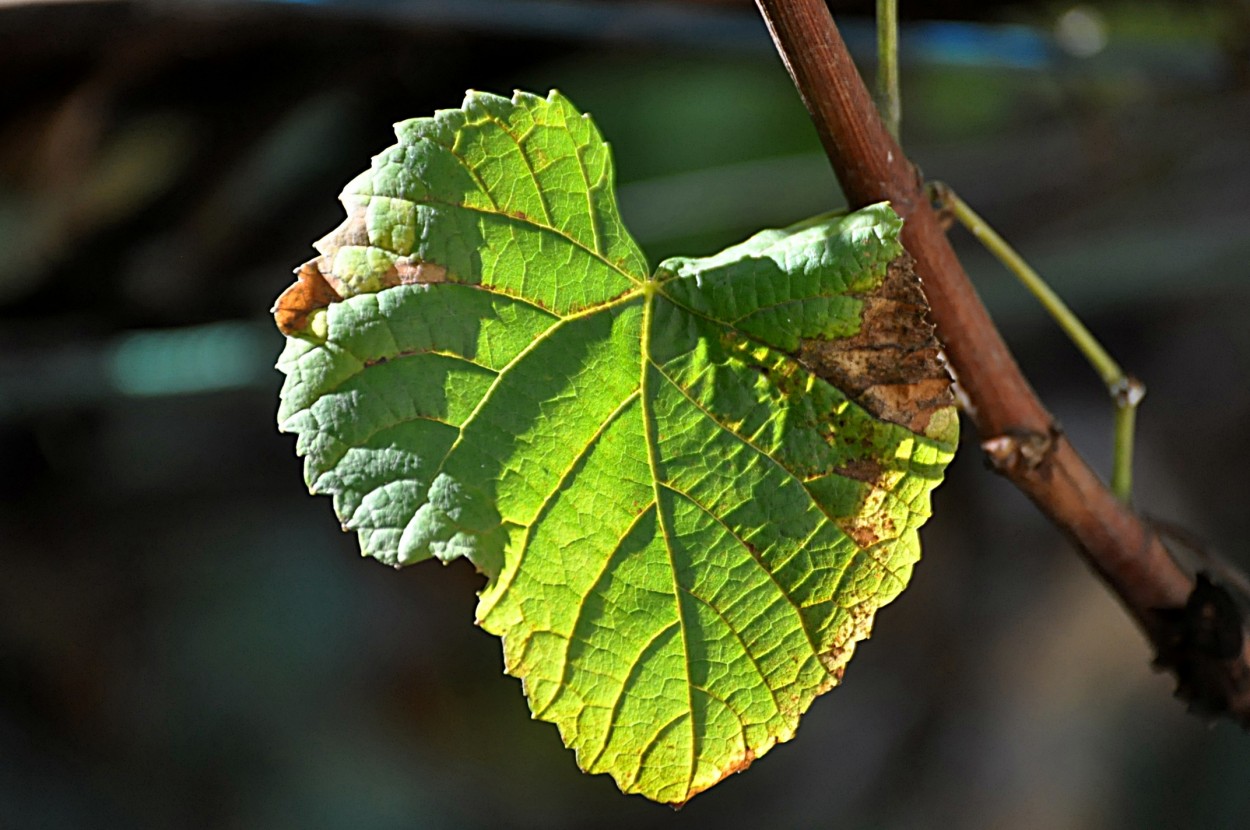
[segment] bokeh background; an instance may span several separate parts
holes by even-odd
[[[984,469],[970,429],[924,534],[926,555],[904,597],[882,613],[840,688],[817,701],[792,741],[677,812],[618,793],[609,778],[580,775],[552,726],[530,720],[518,683],[502,674],[500,643],[472,626],[478,578],[467,563],[394,571],[358,558],[354,539],[339,532],[328,498],[306,495],[291,438],[275,432],[278,336],[267,311],[316,238],[340,222],[339,188],[391,140],[391,122],[459,104],[464,90],[560,89],[595,117],[615,147],[624,215],[650,257],[709,253],[758,229],[829,209],[842,201],[808,119],[749,2],[574,2],[570,0],[375,0],[307,2],[0,3],[0,828],[477,828],[804,827],[1233,828],[1250,826],[1250,739],[1226,723],[1210,727],[1185,714],[1136,631],[1059,535],[1011,487]],[[1025,252],[1150,391],[1141,412],[1137,502],[1148,512],[1185,524],[1228,558],[1248,563],[1245,471],[1250,460],[1250,6],[1244,1],[943,3],[903,3],[904,143],[927,175],[948,181]],[[956,230],[967,266],[1023,366],[1077,444],[1101,470],[1109,468],[1111,407],[1094,374],[1022,289]],[[833,3],[861,66],[872,65],[871,2]]]

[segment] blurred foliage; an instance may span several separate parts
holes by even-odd
[[[817,702],[794,741],[677,814],[617,794],[609,780],[579,775],[549,725],[529,721],[514,680],[502,676],[498,643],[469,626],[480,580],[466,566],[399,574],[356,559],[353,539],[329,531],[330,507],[289,487],[300,471],[290,441],[272,428],[279,338],[266,311],[314,240],[342,217],[333,197],[366,157],[390,143],[390,123],[458,100],[465,89],[560,88],[595,115],[616,149],[624,209],[652,261],[675,250],[699,253],[838,204],[837,192],[805,114],[748,3],[684,3],[678,26],[665,5],[600,3],[36,3],[0,7],[0,658],[0,827],[607,827],[672,826],[873,827],[1235,827],[1250,824],[1250,744],[1230,727],[1207,730],[1171,700],[1135,630],[1034,509],[965,453],[937,494],[924,557],[907,595],[883,614],[850,684]],[[948,180],[1050,278],[1125,366],[1148,381],[1137,473],[1139,505],[1185,524],[1243,562],[1250,525],[1239,475],[1250,452],[1250,330],[1244,323],[1250,256],[1250,15],[1244,2],[1085,3],[1105,28],[1105,48],[1084,58],[1063,50],[1050,34],[1071,4],[948,2],[904,6],[904,142],[927,175]],[[967,263],[1028,374],[1078,445],[1104,469],[1110,454],[1110,404],[1071,346],[987,258],[957,236]],[[1006,24],[1040,45],[1042,59],[988,64]],[[116,366],[139,343],[151,367],[137,388]],[[692,221],[694,203],[716,207],[715,222]],[[243,366],[225,380],[204,366]]]

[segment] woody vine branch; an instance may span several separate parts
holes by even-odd
[[[1113,494],[1074,449],[1020,371],[954,253],[917,172],[885,126],[823,0],[756,0],[776,45],[809,111],[851,209],[887,199],[904,219],[903,243],[914,259],[932,309],[931,315],[955,376],[968,401],[967,411],[991,465],[1023,492],[1064,533],[1119,600],[1157,650],[1157,663],[1178,676],[1178,695],[1202,712],[1228,715],[1244,725],[1250,724],[1250,639],[1228,603],[1208,603],[1209,582],[1193,578],[1176,562],[1150,525]],[[1223,636],[1207,636],[1204,626],[1218,626]]]

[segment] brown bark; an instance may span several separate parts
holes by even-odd
[[[1106,582],[1157,649],[1157,664],[1178,674],[1178,694],[1201,712],[1227,714],[1250,725],[1250,643],[1232,603],[1210,600],[1207,591],[1195,592],[1195,581],[1175,561],[1149,525],[1116,498],[1071,446],[1021,373],[960,264],[927,197],[922,179],[885,127],[823,0],[756,0],[775,42],[812,118],[851,208],[888,200],[905,221],[902,239],[915,261],[949,363],[968,400],[967,409],[993,467],[1018,487],[1069,537],[1092,568]]]

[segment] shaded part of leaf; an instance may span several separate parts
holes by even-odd
[[[290,337],[278,366],[286,374],[278,420],[282,431],[298,433],[297,450],[305,459],[305,477],[311,491],[333,495],[336,511],[345,528],[358,531],[363,552],[391,565],[401,564],[401,534],[426,500],[430,485],[466,418],[473,412],[499,372],[556,321],[528,304],[474,288],[450,284],[436,286],[402,286],[377,294],[366,294],[331,304],[322,315],[326,331],[324,338]],[[431,556],[465,550],[465,538],[453,530]],[[492,568],[494,563],[484,553],[479,567]]]
[[[879,288],[863,296],[863,321],[859,332],[852,337],[832,340],[804,339],[799,350],[799,359],[814,373],[840,389],[875,416],[920,434],[943,440],[951,428],[949,407],[954,405],[951,379],[940,353],[940,346],[928,317],[928,305],[911,257],[905,254],[892,261]]]
[[[788,352],[797,352],[802,338],[838,339],[858,333],[862,315],[862,295],[872,293],[884,278],[888,263],[904,252],[897,238],[902,221],[885,202],[849,214],[806,221],[784,229],[763,231],[713,256],[698,258],[672,258],[661,263],[656,275],[666,296],[687,309],[729,325],[763,343]]]
[[[460,557],[468,558],[479,571],[493,578],[503,566],[503,552],[508,540],[508,529],[500,519],[490,492],[440,472],[434,479],[425,501],[405,528],[399,541],[398,563],[405,564],[432,556],[446,563]]]

